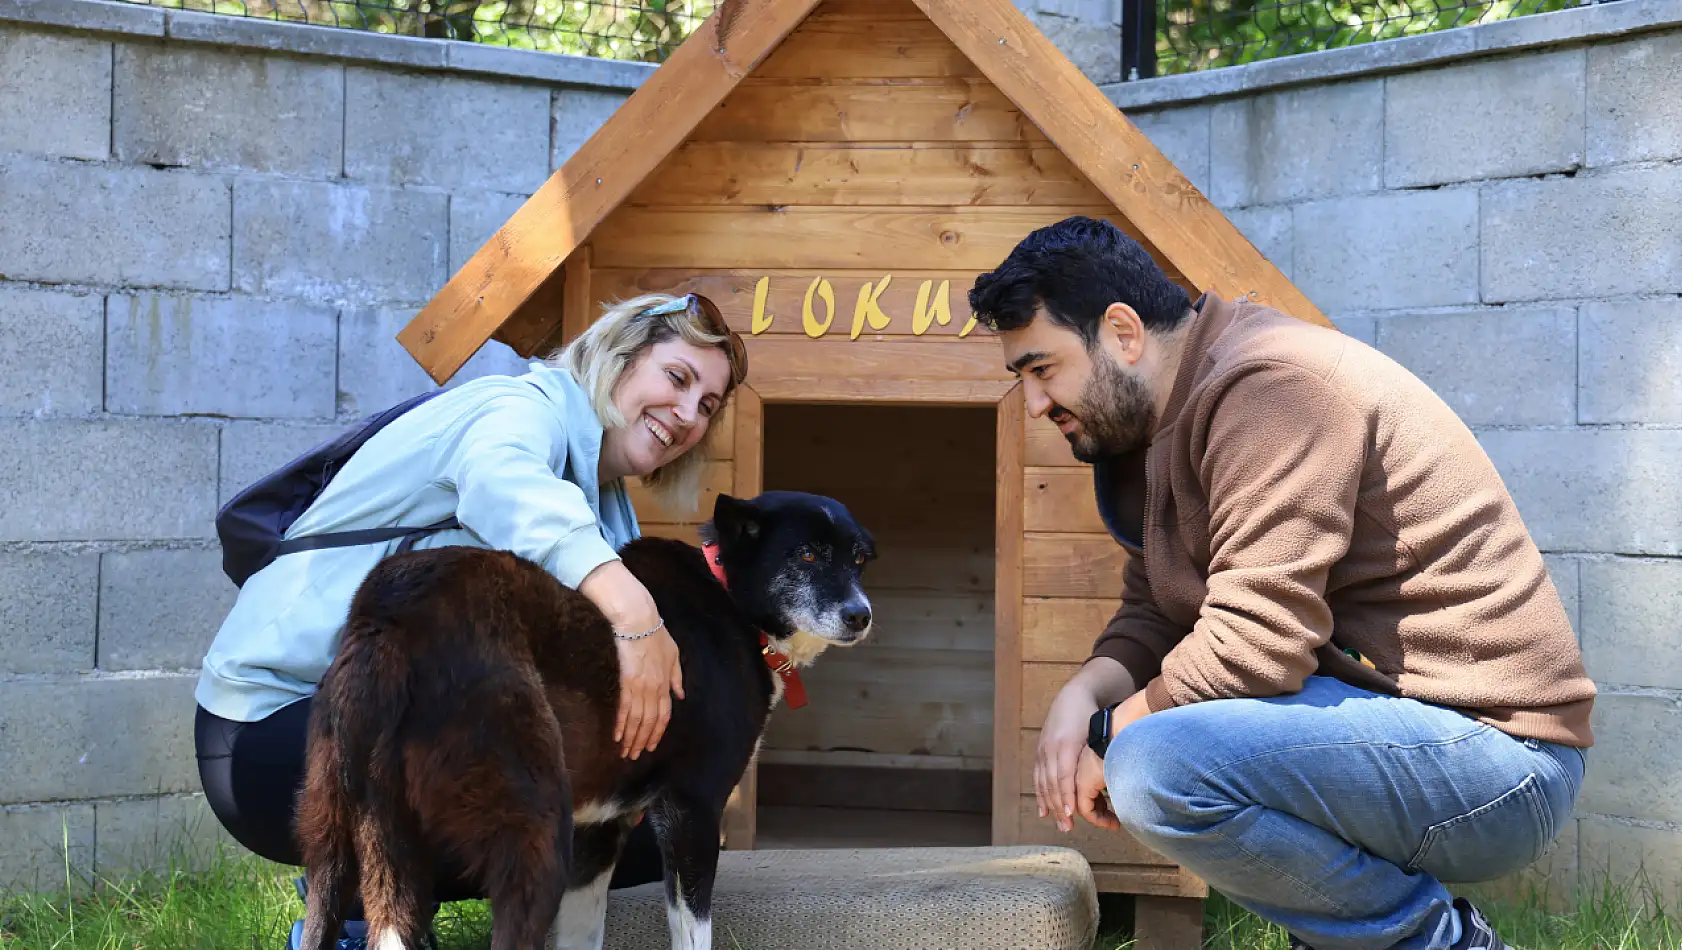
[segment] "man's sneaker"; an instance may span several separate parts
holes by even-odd
[[[1452,945],[1451,950],[1516,950],[1505,943],[1495,932],[1493,927],[1482,913],[1465,898],[1455,898],[1453,905],[1460,918],[1462,930],[1460,939]]]

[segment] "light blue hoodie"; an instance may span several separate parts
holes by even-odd
[[[523,376],[489,376],[469,381],[405,413],[369,440],[287,532],[288,536],[387,526],[425,526],[454,514],[463,527],[421,537],[415,548],[465,544],[512,551],[545,567],[564,584],[574,588],[598,565],[617,558],[615,551],[641,533],[622,479],[598,486],[597,473],[603,429],[585,393],[567,372],[534,362]],[[299,552],[281,557],[248,579],[204,659],[195,699],[210,713],[234,721],[255,721],[313,693],[335,653],[352,596],[369,571],[402,542],[390,542]]]

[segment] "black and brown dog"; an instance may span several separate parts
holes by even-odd
[[[428,927],[435,856],[446,853],[491,900],[494,950],[601,947],[610,875],[626,835],[640,814],[651,822],[661,849],[673,947],[688,950],[711,948],[710,901],[725,803],[751,761],[786,679],[832,644],[854,644],[869,635],[872,619],[860,574],[875,554],[873,537],[835,499],[797,492],[768,492],[748,501],[719,495],[700,548],[671,539],[640,538],[621,549],[622,562],[648,587],[681,654],[685,699],[675,701],[661,744],[633,761],[622,758],[612,737],[619,693],[618,661],[610,625],[593,604],[533,563],[506,552],[466,546],[394,554],[368,575],[352,603],[340,647],[314,701],[298,827],[309,883],[303,947],[328,950],[358,896],[364,904],[374,950],[423,947]]]

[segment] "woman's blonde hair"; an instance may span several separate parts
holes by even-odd
[[[625,371],[653,346],[674,337],[696,346],[721,348],[730,360],[730,370],[719,409],[710,421],[706,435],[692,450],[640,479],[662,506],[673,511],[691,512],[697,509],[702,476],[719,419],[745,369],[738,364],[732,337],[707,327],[703,317],[686,309],[651,315],[645,311],[681,299],[667,294],[647,294],[607,305],[602,316],[566,346],[543,360],[544,364],[567,371],[586,393],[604,428],[621,429],[629,425],[614,402],[614,394]]]

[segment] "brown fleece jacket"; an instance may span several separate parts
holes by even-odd
[[[1121,607],[1094,644],[1093,655],[1113,657],[1142,685],[1151,711],[1218,698],[1265,697],[1296,692],[1311,673],[1334,676],[1366,689],[1452,707],[1510,734],[1587,747],[1595,687],[1586,674],[1574,633],[1542,560],[1497,472],[1471,432],[1441,399],[1396,362],[1348,337],[1262,306],[1204,296],[1190,325],[1171,395],[1149,448],[1095,466],[1099,508],[1115,537],[1130,548]],[[1376,673],[1340,651],[1355,649],[1376,667]]]

